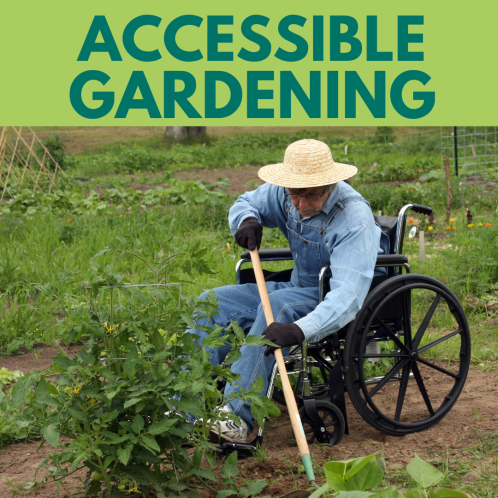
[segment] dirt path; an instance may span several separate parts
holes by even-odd
[[[350,434],[345,436],[339,445],[330,447],[319,446],[315,444],[310,446],[312,454],[319,467],[333,459],[344,459],[369,454],[381,450],[388,466],[404,468],[416,453],[423,458],[433,457],[435,453],[448,452],[449,458],[461,458],[465,448],[476,446],[483,434],[495,433],[498,423],[498,376],[475,369],[470,371],[464,390],[457,403],[444,420],[427,431],[399,438],[388,436],[372,428],[359,415],[349,401],[347,406]],[[286,408],[281,406],[282,416],[267,423],[263,446],[267,448],[268,461],[264,462],[251,458],[240,461],[241,477],[249,479],[265,479],[271,483],[264,494],[280,495],[289,492],[294,486],[307,488],[307,478],[297,470],[301,462],[299,458]],[[25,483],[33,480],[36,467],[52,450],[47,444],[37,451],[40,441],[33,441],[7,446],[0,449],[0,476],[8,478],[12,483]],[[33,369],[44,369],[50,365],[50,357],[58,353],[56,348],[40,348],[37,352],[0,359],[0,367],[27,372]],[[39,498],[51,498],[56,496],[56,487],[53,483],[37,489]],[[83,469],[69,478],[67,489],[74,493],[79,484],[78,478],[85,479]],[[8,498],[11,494],[10,487],[4,479],[0,479],[0,497]],[[439,388],[437,377],[426,379],[428,391],[437,392]],[[67,494],[61,487],[60,498]],[[69,352],[74,353],[77,347],[72,347]],[[38,479],[45,475],[40,471]]]
[[[183,181],[205,181],[211,183],[215,182],[223,178],[227,178],[231,181],[232,186],[226,190],[231,195],[236,196],[247,191],[253,190],[263,183],[258,177],[257,173],[261,166],[243,165],[238,168],[197,169],[178,171],[174,174],[176,178]]]

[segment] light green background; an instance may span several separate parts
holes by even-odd
[[[82,2],[54,0],[43,2],[29,0],[22,2],[3,2],[0,18],[0,125],[88,125],[93,126],[202,125],[215,126],[266,125],[348,126],[417,125],[496,125],[498,120],[498,66],[496,59],[498,44],[498,2],[489,0],[460,1],[432,0],[405,1],[393,0],[358,0],[354,2],[253,0],[249,2],[217,1],[90,1]],[[113,118],[132,71],[144,71],[159,108],[163,115],[163,70],[179,70],[191,72],[197,79],[197,91],[191,102],[204,116],[204,71],[224,70],[237,77],[243,88],[244,98],[237,112],[224,119],[188,119],[178,106],[175,120],[150,119],[146,110],[131,110],[125,120]],[[325,60],[328,55],[328,15],[348,15],[357,18],[363,51],[359,59],[349,62],[312,62],[312,15],[325,15]],[[309,86],[309,71],[322,71],[322,119],[310,119],[294,98],[291,119],[280,119],[278,71],[291,70],[306,90]],[[356,119],[345,119],[344,114],[344,71],[357,71],[373,93],[374,71],[386,70],[386,119],[375,119],[359,97]],[[115,91],[115,106],[105,118],[94,120],[84,119],[74,111],[69,100],[69,88],[75,76],[89,69],[104,71],[112,78],[104,88],[97,82],[85,85],[84,101],[90,106],[91,91]],[[433,79],[427,84],[413,83],[405,86],[406,104],[417,108],[421,102],[411,104],[409,96],[413,91],[435,91],[437,100],[434,108],[425,118],[414,120],[404,119],[392,107],[389,96],[390,85],[397,75],[409,69],[424,71]],[[107,54],[92,54],[88,62],[76,62],[94,15],[105,15],[123,58],[123,62],[112,62]],[[274,107],[275,119],[248,119],[245,98],[245,83],[247,70],[275,70],[275,82],[260,82],[260,88],[274,89],[274,101],[260,102],[260,107]],[[240,35],[240,23],[254,13],[270,17],[269,26],[255,28],[272,41],[272,55],[261,63],[251,63],[238,59],[236,55],[242,46],[255,51],[257,46]],[[164,29],[173,18],[187,14],[194,14],[205,18],[200,28],[184,27],[177,38],[180,46],[186,50],[200,48],[205,57],[202,61],[187,63],[178,61],[169,55],[163,44]],[[305,26],[291,28],[307,39],[309,46],[308,56],[302,61],[288,64],[273,57],[278,47],[291,50],[295,47],[280,37],[277,28],[279,20],[290,13],[309,18]],[[234,25],[222,27],[221,32],[233,32],[233,45],[220,45],[220,50],[233,50],[234,62],[207,62],[206,57],[206,19],[207,15],[234,15]],[[412,27],[409,31],[424,33],[424,43],[409,46],[412,51],[425,51],[424,62],[397,62],[397,15],[425,15],[425,25]],[[127,54],[122,43],[122,33],[127,23],[135,16],[153,14],[163,19],[158,29],[152,26],[141,28],[136,37],[137,45],[144,50],[159,49],[163,58],[157,62],[145,63],[137,61]],[[394,62],[366,62],[366,15],[378,15],[379,49],[393,51]],[[339,119],[326,119],[326,71],[339,71]],[[227,93],[219,92],[217,106],[223,105],[228,98]]]

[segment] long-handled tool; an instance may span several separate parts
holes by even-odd
[[[276,349],[274,353],[276,359],[283,388],[284,395],[290,418],[293,430],[305,471],[310,483],[317,487],[311,459],[307,442],[299,414],[293,391],[291,387],[281,349]],[[251,258],[258,288],[266,321],[268,326],[274,322],[273,315],[263,273],[259,256],[258,249],[250,250]],[[290,498],[306,498],[310,493],[301,489],[283,496]]]

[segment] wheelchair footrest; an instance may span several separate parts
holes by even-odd
[[[258,436],[250,443],[244,443],[224,442],[216,447],[216,452],[223,455],[228,455],[236,451],[237,451],[239,458],[245,458],[254,456],[253,452],[257,450],[258,446],[261,446],[263,440],[262,436]]]

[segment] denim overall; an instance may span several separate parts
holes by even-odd
[[[327,246],[329,240],[333,241],[333,237],[325,241],[325,236],[336,216],[345,208],[347,203],[359,200],[368,206],[365,200],[357,194],[335,203],[328,214],[323,213],[301,220],[289,200],[286,207],[287,217],[286,227],[289,244],[294,258],[295,266],[290,282],[266,282],[275,322],[293,323],[313,312],[319,303],[318,275],[321,269],[329,264],[331,252]],[[213,317],[212,321],[224,329],[233,321],[237,321],[242,329],[250,329],[249,335],[261,335],[267,326],[256,284],[244,284],[224,286],[214,289],[219,301],[219,314]],[[251,384],[262,374],[264,381],[264,388],[261,395],[266,395],[270,376],[275,362],[274,355],[264,356],[265,347],[246,346],[241,347],[241,358],[233,364],[232,371],[241,374],[242,379],[231,385],[227,385],[225,389],[226,398],[239,389],[251,390]],[[246,421],[251,433],[253,426],[250,405],[237,398],[227,403],[235,414]],[[228,343],[217,349],[208,349],[211,363],[217,365],[221,363],[232,347]],[[200,314],[195,317],[200,325],[206,325],[207,319]],[[189,330],[200,337],[200,343],[207,334],[199,330]],[[288,354],[290,348],[282,348],[283,355]],[[201,295],[201,299],[205,299],[209,290]]]

